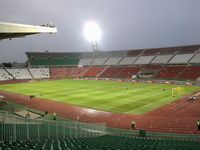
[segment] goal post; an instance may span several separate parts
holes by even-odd
[[[178,94],[180,94],[182,89],[180,88],[182,87],[174,87],[176,88],[172,88],[172,95],[173,97]]]

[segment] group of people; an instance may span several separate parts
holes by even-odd
[[[196,96],[190,96],[192,97],[188,97],[188,101],[190,101],[195,102],[196,100]]]
[[[30,95],[30,100],[35,98],[35,96],[34,95]]]
[[[30,100],[35,98],[37,96],[30,94],[29,98],[30,96]],[[42,97],[43,94],[41,92],[39,96]]]

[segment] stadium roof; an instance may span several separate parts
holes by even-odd
[[[0,22],[0,40],[5,39],[10,39],[19,37],[23,37],[27,35],[37,34],[44,33],[57,33],[57,28],[54,26],[56,25],[48,24],[37,26],[33,25],[21,24],[14,23]]]

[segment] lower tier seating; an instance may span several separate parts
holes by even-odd
[[[50,68],[50,73],[52,78],[61,78],[65,77],[69,74],[70,70],[70,68],[66,68],[65,67],[61,68]]]
[[[5,141],[0,143],[0,147],[2,150],[6,149],[7,150],[84,150],[116,150],[114,149],[123,150],[184,150],[199,150],[200,148],[199,140],[189,140],[169,139],[165,139],[161,138],[155,139],[156,138],[135,137],[131,137],[111,136],[107,135],[105,136],[96,137],[78,138],[69,138],[60,140],[56,139],[56,140],[52,139],[36,140],[14,141],[10,142],[5,142]]]
[[[108,77],[109,78],[116,77],[118,73],[119,73],[125,68],[123,67],[110,67],[106,69],[100,76],[101,77]]]
[[[14,78],[12,76],[8,74],[9,73],[4,70],[4,69],[0,69],[0,81],[12,80]]]
[[[164,66],[156,76],[155,74],[155,78],[164,79],[174,79],[176,77],[185,70],[186,66],[165,66],[165,68]]]
[[[178,79],[193,80],[198,79],[196,78],[200,77],[200,66],[189,66],[184,70],[185,71],[176,78]]]
[[[29,69],[31,74],[32,74],[33,78],[36,79],[50,78],[50,75],[49,68],[31,68]]]
[[[134,67],[130,66],[129,67],[125,67],[122,71],[117,74],[116,77],[121,78],[131,78],[133,74],[134,75],[137,74],[140,70],[142,68],[138,67]]]
[[[69,74],[66,76],[71,77],[81,77],[85,74],[88,69],[88,67],[79,67],[81,68],[75,67],[71,67],[73,68],[70,68]]]
[[[103,72],[104,67],[90,67],[84,75],[84,77],[96,77],[102,70]]]
[[[16,79],[18,80],[23,79],[40,79],[51,78],[80,77],[86,77],[119,78],[130,78],[134,75],[137,75],[143,73],[152,73],[153,71],[153,76],[150,78],[161,79],[167,79],[188,80],[197,80],[200,76],[200,66],[175,65],[143,65],[135,66],[137,65],[133,66],[111,66],[103,67],[99,66],[83,67],[60,67],[42,68],[37,68],[9,69],[0,69],[0,81],[4,81]]]
[[[26,68],[22,68],[24,69],[7,69],[7,70],[11,75],[12,73],[12,77],[13,76],[17,79],[31,79],[32,78],[30,74]]]

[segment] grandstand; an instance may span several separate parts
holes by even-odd
[[[50,78],[50,75],[49,68],[30,68],[29,71],[30,69],[30,73],[33,77],[33,79],[41,79]]]
[[[30,74],[27,69],[8,69],[6,70],[10,73],[8,74],[11,74],[14,78],[19,80],[20,79],[31,79],[32,78]]]
[[[106,77],[113,78],[111,77],[123,78],[130,77],[133,75],[131,70],[130,71],[127,69],[134,68],[138,68],[136,72],[133,72],[135,74],[140,73],[139,70],[145,72],[145,66],[152,65],[156,65],[161,67],[154,72],[152,78],[157,79],[186,80],[190,80],[194,81],[198,79],[199,55],[199,45],[194,45],[190,46],[174,47],[153,49],[135,50],[120,51],[100,52],[95,58],[91,53],[87,52],[67,53],[53,53],[47,52],[41,53],[28,52],[26,53],[29,61],[29,68],[40,67],[50,67],[50,75],[43,78],[56,77]],[[192,70],[192,77],[188,77],[189,75],[185,75],[190,70]],[[187,76],[185,79],[184,76]]]
[[[0,69],[0,81],[12,80],[14,78],[4,69]]]
[[[165,64],[174,56],[172,55],[158,55],[156,58],[151,61],[151,64]]]
[[[135,61],[137,58],[138,57],[125,57],[118,63],[121,65],[132,65]]]
[[[60,139],[51,140],[53,139],[39,140],[35,140],[17,141],[13,141],[10,143],[4,142],[6,143],[2,143],[2,148],[5,149],[13,148],[16,149],[24,149],[28,148],[33,149],[50,149],[54,150],[59,149],[86,149],[90,150],[97,149],[101,150],[110,149],[124,149],[128,150],[137,149],[137,150],[142,149],[154,150],[165,149],[170,149],[174,150],[181,149],[192,149],[197,150],[200,148],[199,145],[199,141],[197,140],[189,140],[191,141],[186,140],[166,139],[143,138],[133,137],[111,136],[107,135],[105,136],[98,137],[80,138],[72,138],[62,140],[64,139],[58,140]]]

